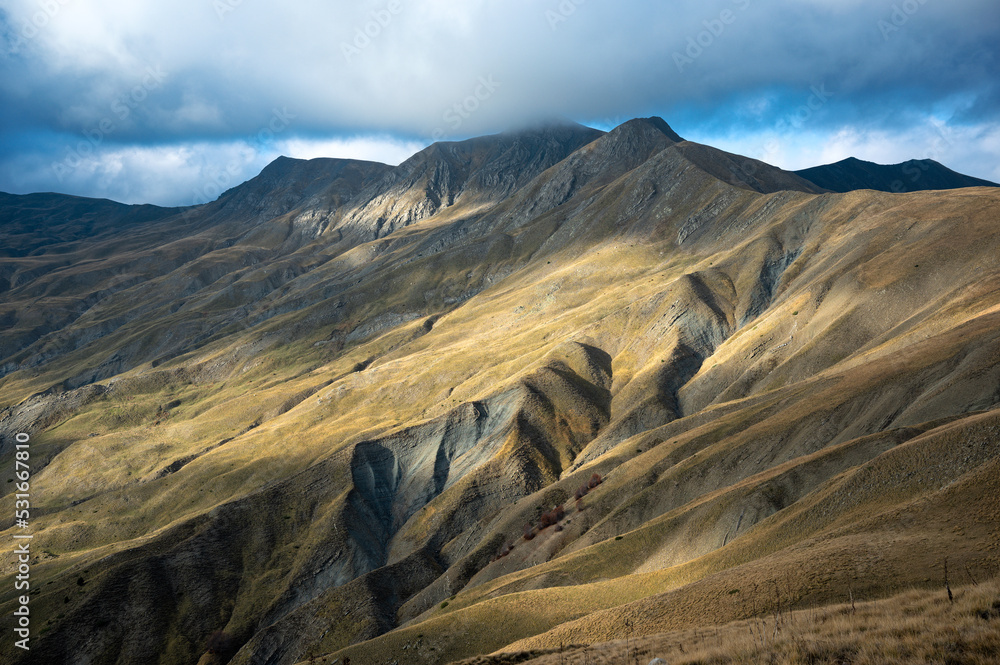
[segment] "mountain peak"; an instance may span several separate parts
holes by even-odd
[[[657,116],[653,116],[646,118],[635,118],[624,123],[619,127],[630,127],[634,128],[642,126],[650,127],[658,131],[674,142],[680,143],[685,140],[674,131],[665,120]]]
[[[608,152],[626,158],[631,163],[638,164],[657,152],[671,145],[683,141],[660,117],[632,119],[616,127],[595,142],[602,152]]]
[[[272,219],[302,206],[315,206],[332,199],[342,203],[372,181],[376,180],[392,168],[382,163],[349,159],[326,158],[302,159],[280,156],[271,162],[255,177],[224,192],[207,210],[225,208],[232,214],[240,213],[248,223]]]
[[[500,136],[507,136],[544,135],[566,132],[577,133],[592,133],[600,131],[564,117],[553,117],[530,123],[512,127],[501,133]]]
[[[995,183],[956,172],[931,159],[913,159],[896,164],[884,165],[851,157],[834,163],[795,171],[800,176],[825,189],[836,192],[843,192],[864,189],[899,193],[903,192],[950,189],[981,186],[992,187],[1000,186]]]

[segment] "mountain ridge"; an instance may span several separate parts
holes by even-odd
[[[792,172],[824,190],[844,193],[858,189],[870,189],[893,192],[892,181],[899,181],[896,192],[983,186],[996,187],[1000,184],[956,172],[931,159],[912,159],[896,164],[881,164],[852,157],[848,157],[838,162],[801,169]],[[515,130],[487,136],[455,141],[440,141],[432,144],[408,158],[400,166],[428,151],[439,151],[450,145],[472,144],[505,139],[516,141],[527,137],[558,133],[576,132],[596,138],[606,133],[571,121],[561,120],[527,129]],[[287,175],[302,167],[302,162],[317,165],[353,164],[385,167],[390,170],[396,168],[378,162],[348,158],[323,157],[304,159],[280,155],[268,164],[257,176],[220,194],[218,200],[229,198],[237,191],[255,181],[269,181],[280,173]],[[686,142],[661,117],[653,116],[648,118],[636,118],[616,127],[613,131],[621,131],[634,127],[650,128],[662,134],[674,143]],[[15,194],[0,192],[7,204],[12,197],[41,196],[53,196],[85,201],[101,201],[134,208],[143,207],[166,210],[185,208],[147,204],[122,204],[114,201],[50,192]],[[740,168],[731,170],[753,171],[767,165],[757,160],[725,153],[743,162]],[[906,188],[906,180],[917,184],[923,177],[934,181],[934,186],[924,185],[914,188]],[[208,204],[186,207],[197,208]]]
[[[884,165],[849,157],[836,163],[800,170],[795,173],[823,188],[841,193],[858,189],[870,189],[897,193],[938,189],[952,189],[977,186],[998,187],[997,183],[958,173],[931,159],[912,159],[898,164]]]

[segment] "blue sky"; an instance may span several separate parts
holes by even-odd
[[[129,202],[186,205],[213,199],[223,190],[253,176],[276,156],[361,158],[396,164],[436,139],[455,140],[562,117],[605,130],[636,116],[661,115],[680,135],[794,170],[850,156],[883,163],[931,157],[958,171],[1000,182],[1000,4],[994,0],[711,0],[706,1],[514,0],[300,0],[291,5],[261,0],[176,0],[171,3],[109,0],[0,0],[0,190],[10,192],[55,191]]]

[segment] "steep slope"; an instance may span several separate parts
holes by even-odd
[[[798,175],[824,189],[841,193],[861,189],[868,189],[896,193],[986,186],[997,187],[996,183],[958,173],[933,160],[913,160],[893,165],[882,165],[850,157],[834,164],[814,167],[794,172]]]
[[[995,510],[987,496],[997,463],[996,406],[1000,401],[997,190],[826,194],[793,174],[682,140],[660,119],[638,119],[603,135],[570,127],[435,146],[397,168],[334,160],[282,161],[214,203],[177,216],[187,253],[164,248],[158,226],[83,243],[64,270],[43,272],[3,297],[14,317],[25,302],[52,309],[63,293],[90,303],[85,311],[38,341],[10,341],[0,425],[3,471],[10,474],[12,433],[32,435],[34,615],[45,629],[32,654],[56,662],[196,662],[218,630],[232,663],[292,663],[322,654],[355,662],[441,663],[491,652],[624,637],[622,615],[642,634],[739,618],[730,590],[781,578],[783,596],[804,607],[839,599],[847,585],[872,597],[926,581],[942,556],[975,571],[997,566]],[[107,279],[122,259],[109,246],[129,246],[137,281],[87,296],[88,280]]]
[[[685,157],[708,173],[729,184],[762,193],[769,193],[785,190],[802,191],[812,193],[821,193],[825,190],[799,175],[782,170],[757,160],[725,152],[702,144],[688,143],[683,146],[683,152]]]
[[[239,220],[244,224],[272,220],[296,209],[314,209],[324,207],[333,211],[345,205],[368,185],[391,172],[393,168],[380,163],[351,160],[322,158],[303,160],[280,157],[270,164],[255,178],[226,192],[215,202],[208,205],[202,214],[208,213]]]
[[[387,201],[408,211],[404,218],[390,218],[390,227],[411,222],[442,206],[476,210],[488,199],[500,200],[509,190],[601,133],[578,126],[552,126],[539,131],[489,137],[453,144],[435,144],[398,167],[350,160],[277,160],[254,179],[223,194],[216,202],[166,216],[160,223],[77,249],[61,244],[3,266],[4,279],[17,286],[8,293],[0,317],[16,331],[0,349],[0,374],[33,367],[67,354],[64,367],[74,368],[77,348],[110,335],[119,351],[96,368],[91,365],[34,388],[39,391],[65,384],[68,389],[106,378],[144,362],[160,362],[201,344],[247,315],[250,306],[266,295],[281,291],[289,282],[351,249],[370,235],[366,223],[383,224],[378,201]],[[441,183],[435,180],[440,173],[450,173]]]
[[[363,204],[350,211],[336,228],[340,233],[369,239],[383,237],[402,227],[429,217],[443,209],[458,205],[473,208],[503,200],[547,168],[561,161],[579,148],[600,136],[602,132],[574,124],[560,124],[533,131],[494,135],[460,142],[439,142],[416,154],[362,194]]]
[[[346,160],[295,161],[281,158],[253,180],[223,195],[217,202],[189,209],[139,207],[127,216],[129,206],[51,195],[59,212],[44,222],[39,221],[48,209],[36,210],[38,195],[13,198],[6,227],[28,229],[32,250],[5,262],[0,271],[7,288],[0,314],[8,329],[0,346],[0,374],[37,367],[110,335],[133,322],[143,327],[128,340],[117,338],[116,352],[102,363],[64,376],[38,389],[73,388],[196,345],[230,323],[230,311],[221,311],[213,318],[206,311],[184,311],[188,296],[205,288],[234,288],[262,294],[257,280],[240,281],[250,266],[267,261],[270,272],[265,289],[270,290],[318,264],[313,256],[294,257],[294,251],[311,242],[320,230],[307,224],[293,222],[286,214],[307,205],[342,206],[363,185],[390,169],[384,165]],[[64,232],[57,226],[65,216],[74,220]],[[164,328],[163,317],[172,317],[175,322]]]

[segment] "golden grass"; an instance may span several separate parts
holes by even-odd
[[[673,665],[717,665],[763,663],[778,665],[896,665],[934,663],[985,665],[1000,662],[1000,581],[995,578],[954,588],[954,602],[949,602],[946,589],[914,589],[880,600],[862,600],[806,609],[787,608],[720,625],[705,624],[697,628],[581,646],[551,645],[552,653],[531,658],[531,652],[477,657],[461,661],[461,665],[504,665],[511,662],[535,665],[565,665],[644,664],[657,657]],[[761,589],[762,604],[772,604],[773,590]],[[629,629],[623,622],[619,629],[623,639],[628,636]],[[744,608],[752,615],[753,600]]]

